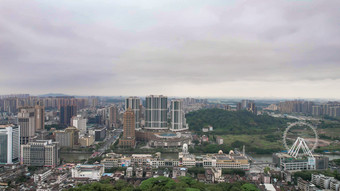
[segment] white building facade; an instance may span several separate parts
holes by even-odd
[[[173,131],[178,131],[187,130],[188,128],[188,126],[186,122],[185,115],[183,108],[183,101],[181,100],[172,100],[171,103],[171,125],[170,130]]]
[[[85,165],[79,164],[77,165],[71,169],[72,177],[72,178],[79,179],[84,179],[97,180],[99,181],[101,177],[104,172],[104,165],[100,164],[90,165]]]
[[[20,153],[20,128],[19,126],[9,125],[0,125],[0,164],[11,164],[15,163],[19,161]]]

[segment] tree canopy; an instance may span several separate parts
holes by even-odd
[[[139,186],[135,186],[123,180],[120,180],[112,184],[108,181],[103,181],[91,183],[92,184],[79,185],[75,188],[70,188],[69,191],[129,191],[168,191],[172,190],[179,191],[236,191],[260,191],[255,185],[249,183],[243,182],[228,183],[210,184],[206,184],[198,181],[189,177],[179,177],[176,181],[170,178],[161,176],[156,178],[150,178],[142,182]]]
[[[196,131],[201,131],[202,128],[210,125],[213,126],[214,130],[220,133],[226,132],[230,134],[261,134],[264,132],[275,132],[279,128],[281,129],[286,128],[287,122],[294,120],[290,119],[282,118],[277,118],[266,115],[257,115],[247,111],[228,111],[220,109],[204,109],[196,111],[186,114],[186,118],[190,129]]]

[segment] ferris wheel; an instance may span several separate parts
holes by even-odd
[[[305,122],[300,121],[291,124],[287,127],[283,135],[283,139],[284,147],[287,149],[288,153],[289,154],[295,158],[296,158],[298,154],[301,147],[304,153],[305,154],[310,156],[313,157],[312,153],[316,148],[318,145],[318,135],[315,127],[310,124]],[[306,126],[310,128],[313,131],[314,135],[314,144],[312,148],[310,150],[306,143],[304,139],[300,137],[297,138],[295,142],[290,149],[289,147],[288,147],[286,139],[287,139],[287,134],[292,127],[296,127],[294,126]]]

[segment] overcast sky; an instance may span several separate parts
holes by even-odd
[[[82,0],[34,1],[0,0],[0,94],[19,93],[43,94],[52,92],[79,95],[136,95],[161,94],[170,96],[249,97],[326,98],[340,98],[340,0],[281,0],[265,1],[255,0],[245,1],[223,0],[219,1],[205,0],[157,0],[115,1]]]

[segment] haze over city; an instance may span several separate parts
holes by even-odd
[[[323,1],[295,0],[261,1],[153,1],[85,1],[31,1],[3,0],[0,4],[0,94],[25,93],[36,95],[54,92],[75,95],[95,95],[104,96],[161,94],[171,96],[232,97],[276,97],[299,98],[327,98],[338,99],[340,95],[339,85],[340,81],[340,28],[339,11],[340,1],[333,0]]]

